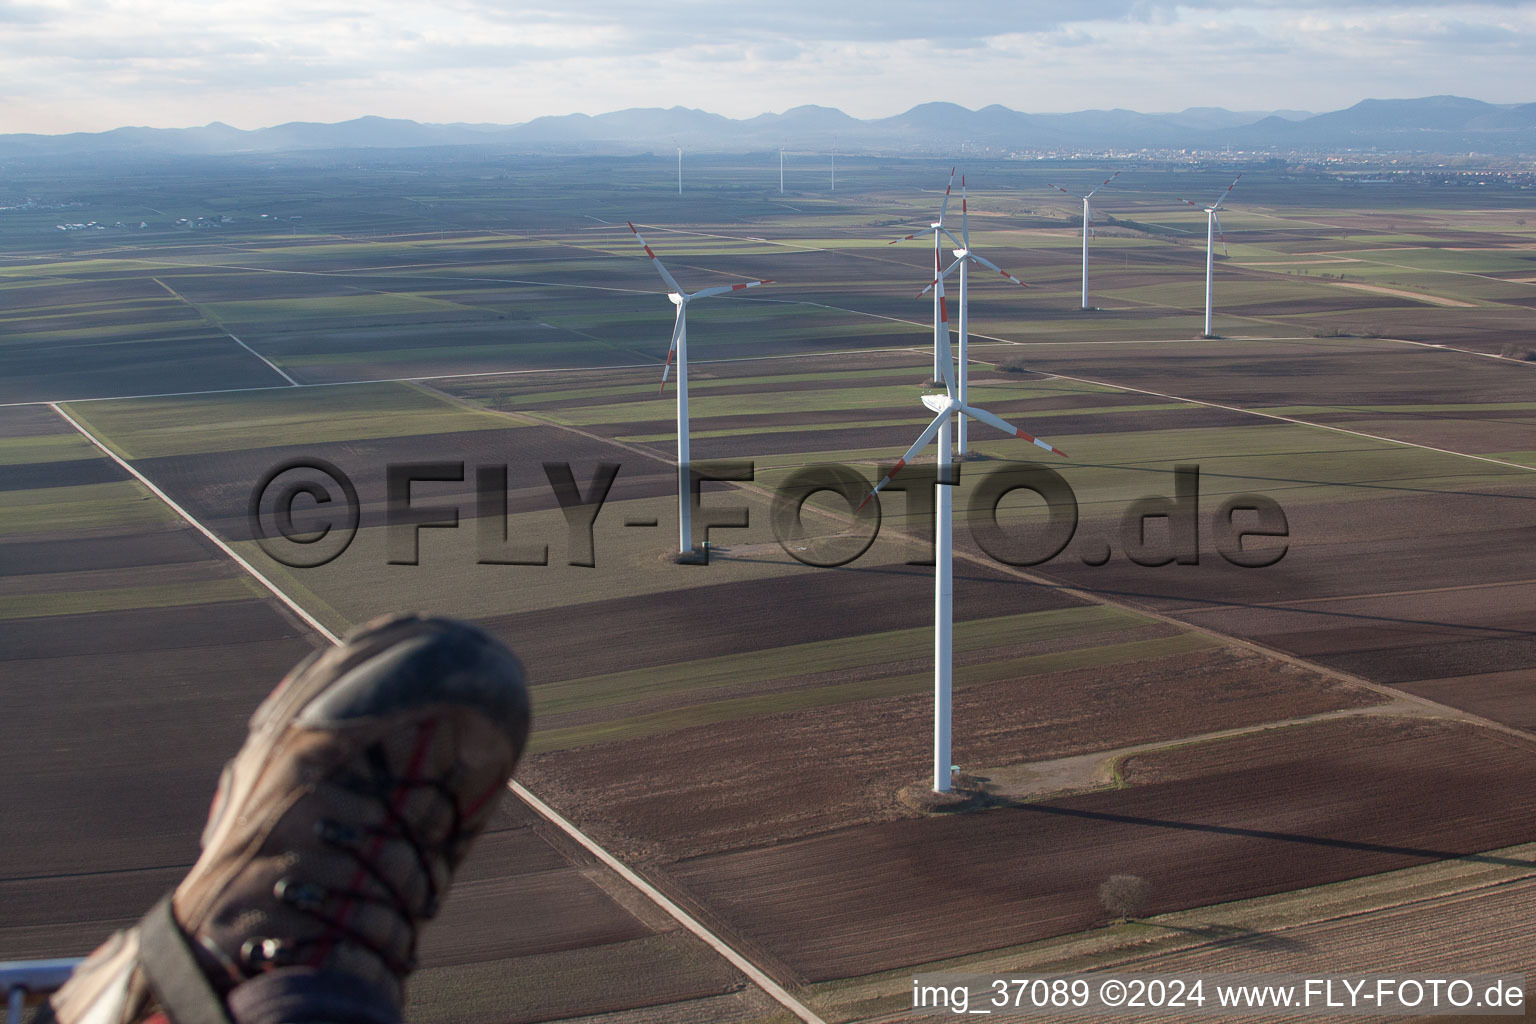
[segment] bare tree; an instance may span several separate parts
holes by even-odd
[[[1126,874],[1117,874],[1111,876],[1102,883],[1098,890],[1099,898],[1104,907],[1112,913],[1118,915],[1122,924],[1136,914],[1145,906],[1150,890],[1149,884],[1142,877]]]

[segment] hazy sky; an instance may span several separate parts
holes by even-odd
[[[1131,0],[992,0],[961,5],[911,0],[727,0],[511,2],[488,0],[315,0],[309,5],[243,0],[0,0],[0,132],[100,130],[127,124],[177,128],[220,120],[246,129],[295,120],[335,121],[371,113],[419,120],[515,123],[541,115],[681,104],[739,117],[819,102],[861,117],[892,115],[924,101],[945,100],[976,108],[995,102],[1032,113],[1121,106],[1151,113],[1208,104],[1236,109],[1336,109],[1364,99],[1453,93],[1497,102],[1536,102],[1536,0],[1468,3],[1350,0],[1261,0],[1254,2]]]

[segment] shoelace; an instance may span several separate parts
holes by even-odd
[[[273,894],[289,906],[320,921],[326,927],[318,939],[284,943],[271,940],[251,940],[242,951],[249,967],[258,970],[284,962],[305,962],[320,967],[340,941],[350,941],[372,952],[392,973],[402,976],[414,969],[418,922],[435,916],[439,907],[439,886],[433,870],[435,861],[453,865],[466,838],[464,824],[467,818],[447,780],[419,774],[437,724],[431,721],[419,725],[415,749],[405,775],[396,776],[390,768],[387,753],[379,743],[364,751],[369,775],[338,778],[336,784],[380,803],[386,813],[381,823],[358,828],[325,819],[316,824],[318,839],[352,859],[357,866],[347,886],[338,889],[284,877],[275,885]],[[404,922],[411,938],[406,959],[349,924],[355,908],[360,902],[385,907]],[[428,844],[401,812],[411,793],[422,788],[436,792],[451,813],[450,826],[442,842]],[[411,850],[426,885],[426,897],[416,907],[380,864],[380,856],[387,842],[401,841]],[[301,948],[314,946],[308,956],[299,956]]]

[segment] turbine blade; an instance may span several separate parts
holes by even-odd
[[[630,229],[641,245],[664,281],[671,289],[679,294],[685,294],[680,286],[668,271],[660,260],[635,227],[632,222],[627,222]]]
[[[955,171],[956,169],[952,167],[948,185],[945,192],[938,221],[941,225],[943,223],[951,193]]]
[[[944,420],[952,410],[938,414],[919,436],[916,441],[885,476],[878,482],[854,512],[860,511],[873,498],[876,493],[894,478],[938,432]]]
[[[703,289],[689,296],[690,300],[705,297],[729,293],[774,282],[770,279],[763,279],[754,281],[714,287]]]
[[[1182,202],[1196,209],[1205,210],[1206,208],[1189,200],[1178,197],[1178,201]]]
[[[684,321],[684,307],[679,306],[677,315],[664,367],[664,372],[658,392],[658,396],[664,392],[673,358],[676,351],[678,339],[682,332]]]
[[[1056,189],[1064,194],[1078,198],[1086,198],[1073,193],[1058,185],[1052,183],[1048,183],[1048,187]]]
[[[954,376],[954,360],[950,343],[950,333],[946,299],[942,273],[936,280],[939,314],[939,320],[936,333],[936,344],[939,350],[939,364],[946,392],[951,398],[956,395],[956,386]]]
[[[1224,255],[1229,255],[1220,220],[1213,207],[1211,214],[1218,236],[1223,247]]]
[[[962,176],[962,247],[969,250],[968,229],[968,210],[966,194],[965,176]]]
[[[1234,180],[1218,197],[1212,208],[1219,208],[1226,197],[1233,189],[1242,176],[1241,172]]]
[[[1096,187],[1086,196],[1084,198],[1089,198],[1099,190],[1112,181],[1122,173],[1121,171],[1116,171],[1109,177],[1104,180],[1100,185]]]
[[[921,298],[934,288],[940,282],[937,276],[934,280],[930,281],[928,285],[917,294],[914,298]],[[956,260],[942,273],[941,277],[946,277],[959,267],[961,261]]]
[[[980,256],[972,255],[970,258],[982,265],[994,271],[1022,287],[1029,287],[1029,285],[1005,271],[990,261]]]
[[[903,241],[916,239],[933,232],[935,229],[930,227],[915,233],[903,236],[888,243],[889,244],[897,244]]]
[[[957,408],[964,414],[993,426],[1002,431],[1013,435],[1060,456],[1067,457],[1065,453],[1047,442],[1033,436],[989,412],[972,406],[957,404]]]
[[[940,228],[943,235],[947,237],[956,248],[968,248],[967,244],[960,239],[958,239],[946,228]]]

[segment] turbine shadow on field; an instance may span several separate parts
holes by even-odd
[[[1194,926],[1183,926],[1159,922],[1145,922],[1151,926],[1204,939],[1212,946],[1228,949],[1238,948],[1271,951],[1298,951],[1310,948],[1308,943],[1273,932],[1266,932],[1235,926],[1211,924]]]
[[[1536,860],[1373,843],[1239,827],[1169,820],[1040,804],[1014,804],[1015,810],[1180,831],[1191,831],[1339,849],[1419,858],[1432,861],[1453,860],[1520,868],[1536,868]]]

